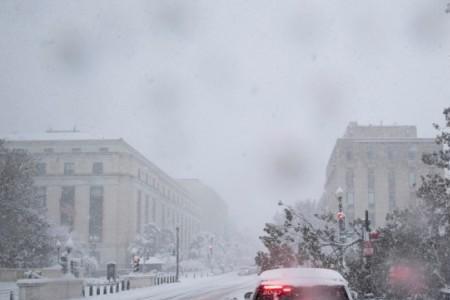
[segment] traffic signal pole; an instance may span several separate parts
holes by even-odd
[[[180,251],[179,246],[179,227],[176,227],[176,280],[178,283],[179,279],[179,249]]]
[[[365,218],[363,234],[363,243],[364,267],[367,272],[366,293],[372,293],[372,285],[370,257],[369,253],[365,254],[364,252],[364,248],[371,242],[370,239],[370,222],[369,217],[368,210],[365,210]]]

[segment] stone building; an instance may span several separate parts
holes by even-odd
[[[416,126],[362,126],[352,122],[348,126],[343,137],[337,140],[326,168],[326,175],[325,190],[321,200],[322,207],[327,211],[336,212],[338,203],[334,192],[340,187],[344,190],[343,201],[344,210],[348,222],[358,218],[364,218],[365,209],[369,211],[369,218],[373,226],[379,226],[384,224],[387,213],[397,208],[406,208],[416,204],[416,192],[422,176],[432,170],[422,162],[422,154],[440,150],[433,138],[418,138]]]
[[[48,217],[54,224],[65,226],[79,242],[84,243],[103,265],[110,261],[115,261],[121,266],[129,266],[130,256],[127,249],[131,242],[142,230],[145,223],[156,223],[160,228],[175,231],[176,226],[180,226],[180,241],[182,251],[186,250],[194,233],[200,230],[199,210],[197,201],[177,182],[122,139],[110,139],[94,138],[78,132],[49,131],[40,136],[26,137],[15,136],[6,140],[8,148],[21,149],[29,152],[36,158],[38,175],[35,179],[36,190],[46,207]]]
[[[190,194],[198,203],[199,212],[201,216],[200,221],[201,222],[200,227],[206,229],[210,232],[215,234],[215,235],[225,239],[229,236],[228,211],[228,207],[224,200],[211,188],[197,179],[179,179],[178,181]]]

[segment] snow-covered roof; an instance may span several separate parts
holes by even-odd
[[[145,263],[143,264],[164,264],[164,261],[156,257],[151,257],[143,262]]]
[[[326,285],[347,285],[347,281],[343,278],[341,274],[333,270],[328,269],[314,268],[283,268],[281,269],[269,270],[262,273],[260,276],[263,282],[270,283],[276,282],[279,283],[297,286]]]

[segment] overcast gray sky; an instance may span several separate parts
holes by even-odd
[[[441,110],[450,103],[450,14],[445,14],[446,0],[366,0],[330,1],[307,0],[295,1],[211,1],[105,1],[19,1],[1,0],[0,8],[0,134],[43,131],[49,128],[66,129],[76,125],[78,129],[107,137],[122,137],[174,177],[197,177],[213,187],[228,201],[234,220],[239,220],[251,231],[261,230],[263,221],[270,220],[279,200],[291,201],[308,198],[320,198],[323,186],[326,163],[336,139],[342,135],[348,122],[417,125],[421,136],[434,136],[431,123],[441,120]]]

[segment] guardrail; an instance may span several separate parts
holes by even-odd
[[[182,273],[180,277],[189,278],[198,278],[209,277],[213,275],[212,273],[205,271],[200,271],[196,272],[188,272]]]
[[[129,290],[130,288],[130,281],[128,280],[119,280],[121,281],[102,283],[90,283],[84,286],[83,287],[82,293],[83,297],[111,294],[117,293],[121,291]]]
[[[14,290],[8,289],[0,289],[0,300],[15,300],[19,298],[17,297],[16,296],[16,292]]]
[[[82,297],[88,297],[103,295],[114,294],[119,292],[137,288],[149,287],[154,286],[173,283],[177,282],[175,275],[164,275],[158,274],[151,276],[138,276],[134,277],[131,275],[126,279],[116,281],[95,283],[85,283],[82,289]]]

